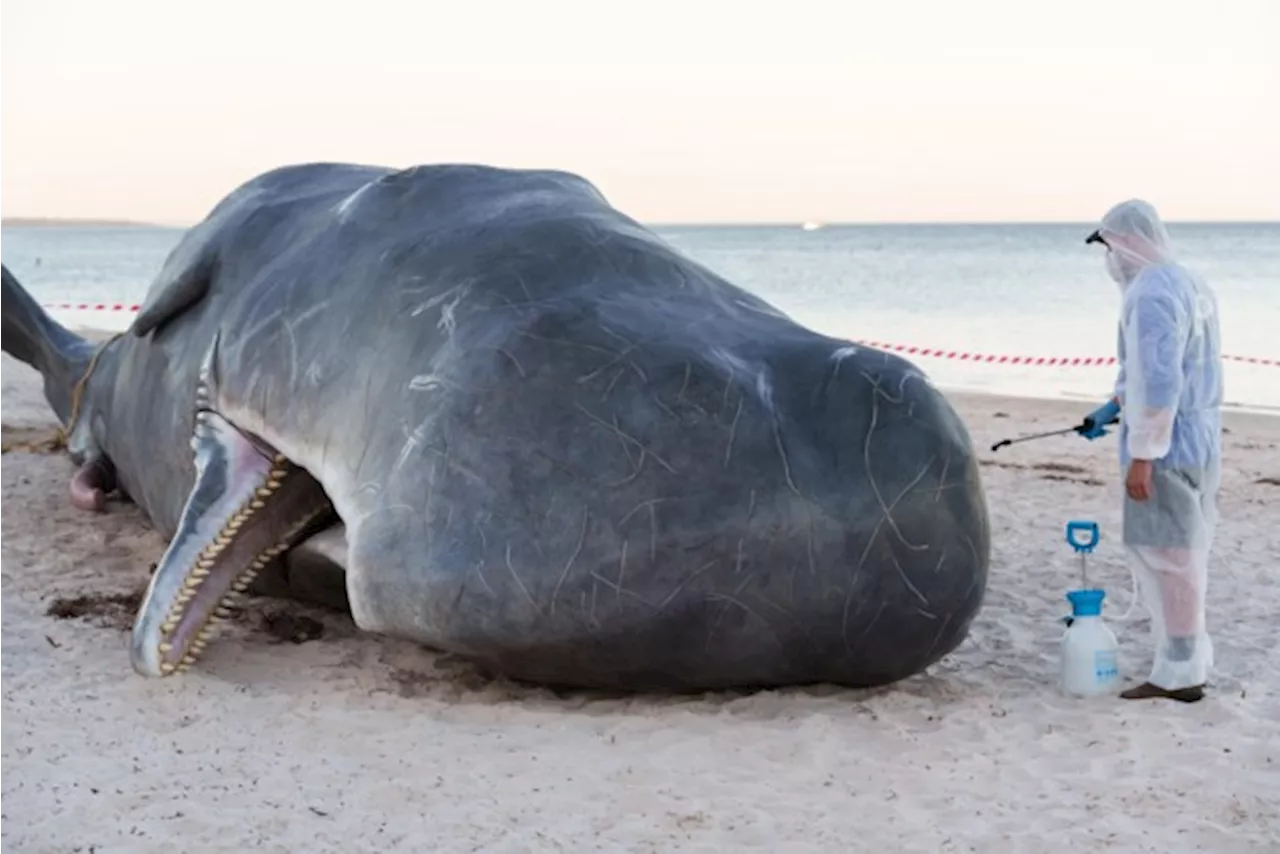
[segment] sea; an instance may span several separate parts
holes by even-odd
[[[1074,363],[1115,357],[1120,292],[1105,272],[1101,248],[1083,243],[1093,225],[1082,224],[682,226],[650,225],[678,249],[812,329],[855,342],[894,348],[912,360],[939,388],[1041,398],[1072,398],[1091,408],[1111,394],[1115,365]],[[45,305],[108,305],[108,309],[51,308],[50,313],[66,325],[122,330],[134,315],[109,306],[139,304],[184,229],[170,227],[42,224],[5,226],[0,232],[3,263]],[[1219,296],[1225,365],[1225,406],[1280,415],[1280,223],[1203,224],[1173,223],[1168,226],[1179,258],[1206,278]]]

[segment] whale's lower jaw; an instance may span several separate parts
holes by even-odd
[[[207,646],[218,623],[267,562],[335,520],[333,509],[322,487],[312,476],[254,437],[244,434],[217,412],[206,407],[198,412],[192,441],[197,475],[174,536],[154,573],[132,630],[131,659],[135,671],[145,676],[165,676],[188,669]]]

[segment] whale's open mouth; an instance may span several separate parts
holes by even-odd
[[[204,407],[198,409],[192,442],[198,474],[173,539],[153,575],[133,629],[130,654],[135,671],[146,676],[162,676],[186,670],[204,650],[221,618],[267,562],[333,519],[333,508],[318,481],[255,437],[244,434],[214,410]]]

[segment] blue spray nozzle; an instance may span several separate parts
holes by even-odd
[[[1069,521],[1066,527],[1066,541],[1079,553],[1091,552],[1099,542],[1100,535],[1099,526],[1095,521]],[[1077,535],[1088,535],[1087,541],[1082,539]]]
[[[1105,591],[1098,589],[1080,589],[1070,591],[1065,595],[1072,606],[1072,614],[1074,618],[1090,616],[1100,616],[1102,608],[1102,604],[1105,597]]]

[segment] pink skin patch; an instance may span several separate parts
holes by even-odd
[[[101,461],[95,460],[83,464],[77,470],[70,483],[70,498],[73,506],[83,511],[100,512],[105,508],[106,494],[111,488],[109,475]]]

